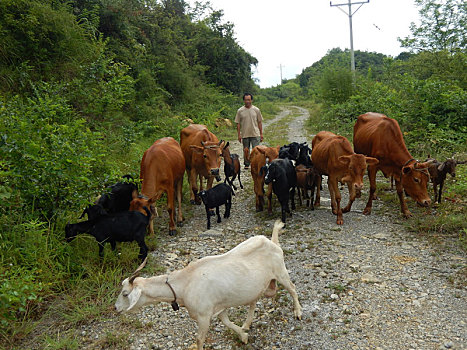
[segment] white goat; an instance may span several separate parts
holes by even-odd
[[[301,319],[302,311],[294,285],[291,281],[284,262],[283,252],[279,245],[278,236],[283,223],[278,220],[274,226],[271,241],[262,235],[254,236],[243,242],[225,254],[214,256],[209,256],[193,262],[183,269],[175,271],[167,275],[157,276],[149,278],[136,277],[137,272],[142,269],[143,263],[133,276],[122,281],[123,287],[115,305],[117,311],[135,311],[145,305],[157,302],[171,302],[174,310],[178,309],[177,302],[188,309],[190,317],[196,321],[198,326],[197,341],[198,350],[202,350],[212,317],[217,315],[226,326],[236,332],[244,343],[248,343],[248,335],[243,331],[249,329],[253,319],[256,302],[264,292],[265,297],[273,297],[276,292],[276,280],[284,286],[292,296],[294,304],[294,315],[297,319]],[[227,308],[249,304],[248,316],[241,328],[229,321]]]

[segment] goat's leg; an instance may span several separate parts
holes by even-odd
[[[221,207],[217,206],[216,208],[217,222],[217,223],[221,223],[220,209],[219,208]]]
[[[99,250],[99,257],[102,258],[103,258],[104,252],[103,253],[104,249],[104,242],[98,242]]]
[[[277,278],[277,281],[284,286],[291,295],[293,299],[294,307],[294,314],[295,318],[301,320],[302,314],[302,308],[299,302],[297,293],[294,284],[292,283],[284,262],[282,262],[281,270]]]
[[[433,183],[434,198],[434,202],[437,202],[438,200],[437,184]]]
[[[243,343],[246,344],[248,343],[248,334],[243,331],[242,328],[232,323],[228,317],[227,309],[224,309],[219,315],[220,320],[224,323],[225,326],[231,329],[239,335]]]
[[[444,181],[440,183],[439,186],[438,201],[439,204],[441,204],[442,189],[443,189]]]
[[[225,209],[224,218],[228,218],[230,217],[231,203],[232,205],[231,200],[230,198],[226,203],[225,205]]]
[[[235,179],[235,175],[234,177],[231,178],[233,179],[228,179],[229,185],[235,189],[233,190],[237,190],[237,187],[234,185],[233,180]]]
[[[146,244],[145,243],[144,239],[138,242],[137,242],[140,248],[139,254],[138,257],[142,260],[140,261],[144,261],[147,256],[148,252],[148,248]],[[143,236],[144,238],[144,235]]]
[[[205,317],[198,317],[197,320],[198,329],[196,338],[197,340],[197,346],[198,350],[200,350],[204,349],[204,344],[209,327],[210,323],[211,315],[209,315]]]
[[[302,194],[303,190],[300,188],[298,188],[298,196],[299,204],[300,206],[304,205],[302,203]]]
[[[210,229],[211,225],[210,220],[210,211],[207,205],[205,208],[206,209],[207,223],[207,229]]]
[[[176,234],[175,221],[175,203],[174,199],[175,195],[174,191],[170,190],[166,191],[167,197],[167,209],[169,217],[169,235],[172,236]],[[169,185],[169,188],[174,187]]]
[[[241,182],[240,175],[240,171],[239,169],[238,175],[238,179],[240,186],[241,189],[243,189],[243,186]]]
[[[242,326],[242,329],[245,330],[249,330],[253,319],[256,306],[256,300],[249,304],[249,306],[247,318]]]
[[[289,195],[290,193],[291,209],[294,210],[296,209],[295,202],[295,187],[292,187],[290,190]]]
[[[311,203],[311,210],[314,210],[314,205],[313,200],[315,188],[315,186],[312,186],[310,192],[311,190],[311,200],[309,203],[307,200],[307,206],[310,206]]]

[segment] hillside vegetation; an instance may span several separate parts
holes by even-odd
[[[417,0],[421,9],[422,26],[412,28],[413,35],[400,41],[408,51],[395,58],[376,53],[356,52],[357,70],[354,77],[348,70],[349,51],[336,48],[294,78],[272,88],[260,89],[251,78],[251,67],[258,61],[236,42],[233,24],[224,21],[222,11],[212,9],[208,3],[197,3],[193,9],[182,0],[79,0],[1,0],[0,5],[0,343],[12,346],[35,330],[37,321],[68,327],[91,320],[108,311],[114,297],[115,287],[137,264],[135,245],[122,245],[119,257],[107,250],[103,260],[97,257],[97,245],[92,237],[81,237],[71,246],[64,242],[64,225],[70,221],[76,221],[83,208],[108,186],[120,180],[124,173],[139,177],[139,162],[144,151],[157,139],[164,136],[178,137],[180,129],[187,125],[186,119],[205,124],[219,136],[233,135],[234,129],[216,127],[217,118],[233,119],[244,91],[252,92],[266,117],[275,113],[279,104],[293,102],[308,107],[312,116],[308,126],[314,130],[327,129],[351,138],[353,122],[358,115],[368,111],[380,112],[398,120],[413,156],[423,159],[429,154],[443,160],[450,155],[466,160],[467,114],[467,64],[465,32],[459,29],[465,21],[466,9],[462,2],[450,0],[444,6],[458,6],[454,12],[445,7],[436,8],[435,25],[425,22],[434,16],[429,7],[435,2]],[[439,234],[454,233],[466,245],[465,201],[467,189],[467,170],[459,166],[457,181],[446,189],[449,203],[444,204],[431,216],[411,225],[417,231],[436,230]],[[70,344],[43,337],[44,347],[66,348]],[[149,250],[157,249],[159,234],[148,239]],[[49,319],[51,307],[59,311],[60,319]],[[438,43],[436,33],[451,33]]]

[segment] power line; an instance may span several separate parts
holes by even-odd
[[[330,2],[330,6],[332,7],[336,7],[343,12],[349,17],[350,37],[351,60],[351,70],[353,74],[355,71],[355,60],[354,56],[353,39],[352,20],[352,16],[360,9],[363,4],[369,3],[370,0],[365,1],[361,1],[352,3],[351,0],[348,0],[348,3],[334,4],[333,5],[331,0]],[[352,12],[352,5],[360,5],[356,10]],[[348,12],[340,8],[342,6],[348,6]]]

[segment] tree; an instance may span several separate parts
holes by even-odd
[[[401,46],[415,52],[426,51],[447,51],[450,53],[465,50],[467,46],[467,33],[466,29],[467,23],[467,2],[460,0],[415,0],[415,2],[420,8],[419,12],[421,24],[417,26],[414,22],[411,23],[410,28],[412,34],[403,39],[398,38]]]

